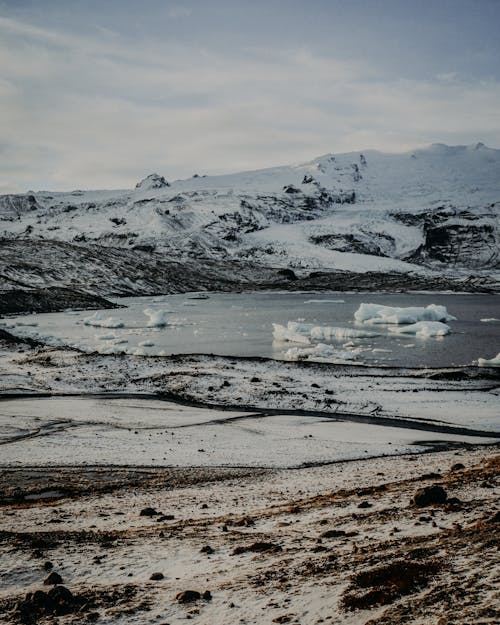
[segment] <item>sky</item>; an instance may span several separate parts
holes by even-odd
[[[0,193],[83,188],[129,188],[152,171],[171,179],[304,162],[323,154],[373,149],[398,153],[437,142],[453,145],[482,142],[491,147],[500,147],[500,0],[141,0],[0,0]]]

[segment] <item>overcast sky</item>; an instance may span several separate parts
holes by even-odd
[[[206,173],[220,173],[309,160],[324,153],[368,149],[403,151],[432,143],[469,144],[481,141],[492,147],[500,147],[500,0],[142,0],[0,0],[0,192],[16,192],[30,189],[127,188],[152,171],[171,179]]]

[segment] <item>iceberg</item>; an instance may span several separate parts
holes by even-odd
[[[143,311],[145,315],[149,318],[147,325],[149,327],[163,327],[167,325],[167,315],[171,312],[161,309],[156,311],[152,309],[148,308]]]
[[[457,319],[449,314],[445,306],[437,305],[432,304],[426,307],[410,307],[404,308],[392,307],[369,303],[362,303],[354,315],[355,320],[360,323],[375,324],[415,324],[422,321],[439,322],[445,322]]]
[[[494,358],[490,359],[479,358],[478,361],[478,366],[483,367],[500,367],[500,351]]]
[[[319,340],[343,340],[353,338],[371,338],[379,336],[379,333],[362,330],[358,330],[350,328],[323,326],[315,326],[310,331],[311,338]]]
[[[301,327],[300,324],[293,322],[289,322],[287,327],[279,324],[273,324],[273,336],[274,340],[281,342],[292,342],[304,344],[310,344],[309,337],[305,334],[301,333],[299,330],[294,328],[294,326]]]
[[[420,337],[429,337],[444,336],[450,333],[451,331],[450,327],[445,323],[434,321],[422,321],[401,327],[394,328],[390,328],[390,332],[401,334],[411,334]]]
[[[124,323],[120,320],[112,317],[108,317],[103,320],[101,313],[97,312],[92,315],[83,319],[84,325],[96,327],[113,328],[120,328],[124,327]]]

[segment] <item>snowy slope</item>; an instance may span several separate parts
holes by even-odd
[[[75,191],[68,193],[37,192],[0,197],[0,236],[9,239],[41,239],[85,245],[91,244],[158,254],[167,259],[209,258],[217,260],[237,259],[272,267],[358,271],[403,272],[437,270],[462,275],[475,271],[496,271],[499,267],[498,210],[500,206],[500,151],[482,145],[451,147],[435,143],[429,148],[403,154],[385,154],[374,151],[322,156],[308,163],[220,176],[198,176],[185,180],[169,181],[168,176],[150,175],[131,190],[101,191]]]

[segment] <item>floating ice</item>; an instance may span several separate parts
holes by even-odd
[[[347,338],[372,338],[380,335],[378,333],[362,330],[358,330],[350,328],[323,326],[318,326],[311,328],[310,333],[311,338],[319,340],[343,340]]]
[[[496,322],[500,321],[500,319],[496,318],[483,318],[479,320],[485,323],[492,322]]]
[[[110,328],[119,328],[124,327],[124,323],[120,320],[112,317],[108,317],[103,320],[101,313],[97,312],[92,315],[83,319],[83,323],[88,326]]]
[[[154,346],[154,342],[153,342],[149,340],[145,340],[137,344],[141,347],[149,347]]]
[[[396,328],[390,328],[390,331],[399,334],[411,334],[420,337],[429,337],[444,336],[450,333],[451,329],[447,324],[435,321],[421,321],[416,323]]]
[[[292,342],[304,344],[310,344],[310,341],[307,335],[301,333],[295,329],[293,329],[289,326],[293,325],[293,322],[289,322],[288,327],[278,324],[273,324],[273,336],[274,340],[282,342]],[[294,324],[298,326],[300,324]]]
[[[109,340],[113,340],[117,338],[115,334],[113,333],[106,333],[108,334],[96,335],[95,336],[96,340],[106,341]]]
[[[345,303],[345,300],[341,299],[311,299],[306,301],[305,300],[304,304],[319,303]]]
[[[15,324],[15,326],[20,327],[34,327],[38,326],[38,322],[32,321],[16,321]]]
[[[167,325],[167,316],[169,313],[169,311],[161,309],[156,311],[152,309],[148,308],[143,311],[146,316],[150,318],[147,324],[148,327],[163,327]]]
[[[445,322],[457,319],[449,314],[445,306],[437,305],[432,304],[426,307],[410,307],[404,308],[392,307],[369,303],[362,303],[354,315],[356,322],[375,324],[414,324],[418,322],[425,321]]]
[[[128,339],[119,337],[121,338],[117,338],[112,341],[114,345],[124,344],[128,343]]]
[[[500,367],[500,351],[494,358],[487,360],[489,359],[479,358],[478,361],[478,366],[485,367],[485,366],[492,367]]]
[[[293,361],[310,360],[310,361],[336,363],[355,360],[360,352],[362,350],[338,350],[329,345],[319,343],[313,347],[305,348],[294,347],[287,350],[284,355],[285,360]]]

